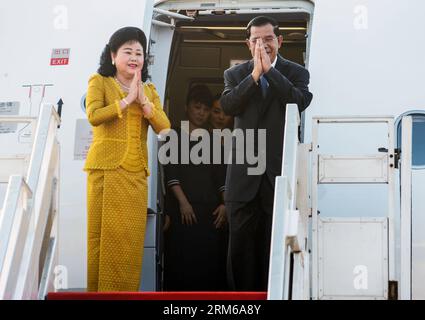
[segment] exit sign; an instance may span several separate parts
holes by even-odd
[[[68,48],[64,49],[53,49],[52,52],[50,63],[50,65],[54,66],[59,65],[68,65],[69,63],[69,61],[70,49]]]

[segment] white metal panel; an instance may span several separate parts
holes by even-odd
[[[16,126],[15,129],[7,133],[3,132],[0,133],[0,184],[7,184],[11,175],[21,175],[25,177],[28,166],[33,139],[33,135],[29,136],[25,134],[34,130],[38,120],[34,117],[24,117],[16,115],[0,115],[0,128],[2,125],[12,125]],[[0,207],[3,203],[6,190],[6,185],[0,185]]]
[[[383,218],[370,219],[354,218],[349,219],[319,218],[319,299],[386,299],[388,291],[388,236],[387,219]]]
[[[264,9],[269,9],[268,13],[274,9],[285,8],[302,9],[309,13],[313,11],[313,4],[311,1],[299,0],[269,0],[265,1],[251,0],[238,1],[230,0],[213,0],[209,1],[197,0],[156,0],[156,7],[168,10],[182,10],[187,9],[210,10],[227,8],[225,9],[241,9],[245,12],[247,10],[252,10],[254,7],[258,13],[259,8],[263,13]],[[236,10],[230,10],[233,12]]]
[[[305,141],[309,141],[313,134],[311,127],[314,115],[375,115],[385,113],[396,116],[412,109],[423,109],[424,96],[423,85],[423,74],[425,74],[425,65],[422,61],[425,54],[425,42],[419,41],[425,28],[425,21],[422,17],[425,10],[425,2],[421,0],[401,1],[392,1],[390,6],[386,0],[365,1],[349,0],[340,1],[334,0],[319,0],[314,2],[315,7],[310,40],[310,50],[309,69],[311,76],[310,88],[314,95],[312,103],[305,113]],[[416,191],[418,203],[413,199],[421,211],[417,213],[417,224],[413,223],[413,228],[417,228],[417,248],[424,247],[425,240],[423,236],[423,214],[425,206],[419,203],[419,198],[423,198],[425,179],[421,180],[419,171],[412,174],[417,180],[417,184],[413,183],[413,195]],[[340,208],[345,205],[341,197],[328,197],[327,203],[331,205],[336,202]],[[359,141],[368,141],[371,135],[369,131],[358,132]],[[406,39],[412,50],[407,50],[405,45],[395,44],[394,39]],[[395,236],[394,231],[390,231],[390,250],[393,256]],[[418,274],[417,281],[413,281],[414,285],[423,285],[423,277]],[[395,263],[390,263],[391,272],[395,277]],[[395,199],[395,191],[390,189],[390,198]],[[372,191],[369,198],[375,198],[378,194]],[[387,205],[394,208],[394,201],[390,200]],[[424,269],[425,263],[418,267],[418,272]],[[409,79],[409,81],[394,81],[394,79]],[[387,92],[391,94],[381,95],[376,92]],[[402,65],[393,61],[406,61]],[[422,253],[423,261],[425,261],[425,253]],[[403,94],[392,94],[396,92],[403,92]],[[337,45],[334,39],[338,39]],[[389,229],[394,230],[395,226]]]
[[[424,190],[423,186],[425,185],[425,170],[413,170],[412,173],[412,237],[412,299],[417,300],[425,300],[425,287],[424,283],[425,275],[425,234],[424,230],[425,222],[425,215]]]
[[[291,192],[288,179],[286,176],[277,176],[275,184],[275,195],[273,209],[273,218],[271,240],[269,273],[268,280],[268,286],[267,299],[272,300],[283,300],[285,296],[287,296],[285,283],[287,259],[287,248],[286,241],[288,217],[287,213],[290,206]]]
[[[388,180],[388,166],[387,155],[374,155],[352,156],[319,155],[319,183],[386,183]]]
[[[37,298],[39,281],[38,283],[40,249],[46,230],[46,224],[43,223],[44,213],[41,207],[49,209],[52,201],[52,198],[48,188],[43,189],[58,173],[59,150],[57,145],[56,134],[59,121],[57,114],[52,105],[45,104],[42,109],[35,136],[34,144],[28,174],[28,186],[32,193],[32,201],[24,202],[25,215],[21,213],[20,223],[14,223],[14,228],[9,237],[9,242],[10,252],[6,257],[9,259],[12,272],[8,273],[2,274],[3,292],[9,298],[19,299],[26,298]],[[11,209],[8,214],[14,213]],[[19,210],[17,215],[19,218]]]
[[[298,253],[294,253],[293,257],[293,261],[294,269],[292,283],[293,283],[292,288],[292,300],[300,300],[309,299],[305,295],[305,282],[308,278],[308,273],[305,279],[305,270],[306,266],[304,263],[304,259],[303,252]]]
[[[7,183],[9,179],[10,175],[21,175],[25,177],[29,162],[29,155],[13,155],[9,156],[0,156],[0,183]]]
[[[298,160],[297,167],[298,171],[297,176],[297,189],[296,206],[300,212],[300,219],[303,221],[299,224],[304,228],[303,235],[305,238],[307,234],[308,220],[310,214],[311,204],[310,190],[309,171],[311,167],[310,156],[310,152],[311,144],[300,144],[298,147]]]
[[[54,269],[57,262],[56,257],[57,249],[56,251],[57,245],[57,238],[50,238],[49,241],[43,272],[40,281],[40,285],[38,295],[38,300],[42,300],[46,297],[49,292],[55,292],[55,286],[54,284],[55,280],[55,276]]]
[[[150,67],[150,71],[152,82],[156,87],[162,104],[165,108],[166,103],[165,98],[166,82],[167,78],[170,53],[174,30],[169,27],[162,27],[154,25],[151,30],[151,44],[149,52],[152,60],[152,64]],[[153,130],[149,127],[148,136],[149,160],[149,166],[151,173],[149,180],[148,207],[152,208],[155,211],[157,211],[158,172],[158,161],[157,156],[158,144],[158,140],[157,136]]]
[[[144,245],[145,248],[150,247],[156,247],[156,234],[158,219],[156,214],[149,214],[147,215],[146,228],[146,232],[145,236]]]
[[[303,257],[304,277],[304,282],[303,299],[306,300],[310,300],[311,298],[311,269],[310,256],[307,250],[303,253]]]
[[[0,157],[7,157],[17,155],[28,155],[30,154],[33,141],[33,133],[36,127],[37,121],[36,117],[29,117],[17,115],[13,116],[6,115],[4,116],[0,114]],[[3,131],[1,127],[9,127],[10,130]],[[3,89],[0,92],[0,103],[3,99],[2,98]],[[1,83],[1,76],[0,81]]]
[[[309,171],[311,167],[310,158],[310,152],[311,144],[299,144],[298,147],[297,170],[298,170],[297,177],[298,178],[297,183],[296,206],[299,211],[298,235],[298,241],[301,251],[297,253],[294,253],[294,271],[292,287],[292,300],[310,300],[310,266],[307,240],[309,235],[309,216],[311,211],[310,194]]]
[[[312,169],[311,178],[312,182],[311,187],[312,217],[312,221],[311,253],[311,269],[312,271],[311,278],[312,298],[316,300],[319,298],[318,277],[319,272],[318,267],[319,260],[318,259],[318,242],[319,238],[318,231],[318,192],[317,188],[318,182],[318,163],[319,145],[317,144],[318,136],[319,124],[317,119],[315,119],[312,126]]]
[[[157,278],[154,276],[145,277],[144,274],[155,275],[157,272],[157,253],[156,248],[145,247],[144,252],[142,266],[142,274],[140,286],[139,291],[158,291],[157,284]]]
[[[170,53],[174,29],[168,26],[151,25],[150,27],[150,44],[149,53],[151,62],[150,69],[151,79],[157,90],[162,104],[165,105],[165,92]],[[156,284],[157,272],[157,261],[156,256],[158,248],[156,248],[156,236],[158,219],[158,215],[148,215],[145,238],[144,249],[144,255],[142,269],[142,274],[140,291],[154,291],[158,289]],[[157,157],[158,143],[158,137],[150,126],[148,133],[148,148],[149,156],[148,161],[151,174],[148,180],[149,184],[148,195],[148,208],[153,209],[156,213],[158,210],[158,161]],[[153,7],[146,9],[151,18]]]
[[[48,229],[48,219],[51,214],[53,201],[56,191],[56,182],[59,170],[59,145],[56,139],[47,142],[46,151],[43,161],[45,165],[40,172],[40,177],[34,198],[30,227],[28,231],[27,240],[24,250],[24,256],[21,263],[20,273],[14,298],[18,300],[25,299],[36,299],[39,293],[40,277],[40,265],[44,265],[45,261],[41,261],[43,246],[43,241],[47,231],[48,237],[52,231]],[[56,226],[51,227],[56,229]]]
[[[397,281],[396,274],[396,235],[395,214],[396,216],[395,199],[396,195],[395,190],[395,156],[393,146],[395,146],[395,141],[394,122],[393,118],[388,121],[388,150],[389,158],[388,162],[389,166],[388,171],[388,248],[389,254],[388,259],[388,263],[389,281]]]
[[[403,300],[411,300],[412,268],[412,188],[412,174],[411,170],[412,164],[412,117],[407,116],[402,119],[401,168],[401,198],[400,202],[401,206],[400,231],[401,262],[400,295]]]
[[[312,256],[313,260],[312,273],[313,298],[317,299],[324,295],[319,290],[319,285],[318,281],[322,281],[322,277],[318,269],[320,265],[318,255],[322,254],[318,246],[319,238],[322,231],[317,229],[318,209],[324,206],[333,207],[337,206],[342,208],[340,212],[336,212],[335,216],[338,217],[345,214],[344,208],[347,207],[347,211],[352,210],[347,205],[347,197],[349,201],[353,195],[349,193],[340,198],[334,196],[329,197],[326,203],[322,204],[323,200],[318,198],[318,184],[319,172],[318,163],[320,155],[319,142],[319,130],[320,124],[327,123],[336,125],[342,123],[364,123],[373,126],[383,122],[387,128],[383,137],[386,140],[388,165],[388,188],[386,201],[388,206],[385,216],[388,217],[388,244],[387,277],[392,281],[396,281],[395,268],[395,235],[394,214],[395,210],[394,199],[395,194],[394,183],[394,154],[393,150],[394,142],[394,126],[392,117],[383,117],[379,116],[367,117],[359,117],[345,116],[343,117],[315,117],[313,120],[313,138],[312,142],[313,156],[313,164],[312,179],[313,183],[312,190],[312,210],[313,224],[312,228],[313,234]],[[365,210],[358,211],[354,216],[362,217],[371,215],[376,216],[373,210]],[[374,298],[371,296],[363,295],[362,298]],[[356,151],[357,150],[350,150],[349,154]],[[380,205],[385,207],[385,202]],[[355,183],[355,179],[352,180],[351,183]],[[347,178],[347,182],[351,182]]]
[[[74,159],[74,145],[76,125],[77,120],[87,118],[81,106],[82,98],[87,89],[89,76],[97,71],[101,53],[113,32],[124,26],[134,26],[143,28],[148,39],[153,0],[127,0],[124,5],[101,0],[77,0],[69,1],[49,0],[36,2],[23,0],[1,2],[2,21],[0,31],[2,43],[15,50],[0,50],[0,63],[2,72],[0,78],[0,101],[21,101],[21,115],[27,115],[32,104],[32,115],[37,115],[38,107],[42,102],[56,103],[61,97],[64,103],[62,112],[63,120],[59,134],[62,149],[61,164],[62,169],[61,190],[61,210],[59,250],[60,254],[59,263],[67,268],[69,277],[68,282],[71,288],[82,288],[86,286],[86,175],[82,169],[85,161]],[[69,64],[61,66],[50,66],[50,56],[53,48],[70,48]],[[29,89],[21,86],[27,84],[47,84],[54,84],[47,88],[42,101],[41,93],[29,100]]]
[[[293,104],[288,104],[286,109],[285,130],[285,135],[283,146],[282,169],[282,175],[276,177],[275,194],[273,210],[273,217],[271,241],[268,290],[267,294],[269,299],[278,300],[284,299],[285,300],[289,299],[290,294],[289,290],[291,281],[291,252],[300,252],[302,249],[298,237],[304,228],[299,225],[305,220],[300,220],[300,214],[296,207],[297,173],[297,159],[299,150],[298,131],[300,120],[297,106]],[[305,274],[299,256],[297,256],[297,262],[293,265],[295,276],[294,292],[297,297],[303,297],[303,291],[304,283],[303,278]]]
[[[393,120],[393,116],[376,116],[354,115],[350,115],[348,116],[327,116],[323,117],[319,116],[315,116],[314,119],[318,121],[320,124],[329,123],[367,123],[365,124],[372,123],[386,123]]]
[[[286,107],[285,135],[284,136],[281,176],[287,176],[290,187],[294,193],[296,189],[297,177],[297,163],[298,147],[299,143],[298,138],[298,128],[300,124],[300,119],[298,110],[297,105],[293,104],[288,104]],[[290,205],[290,209],[295,209],[296,202],[296,198],[297,197],[293,196]]]
[[[16,286],[16,282],[19,276],[19,268],[23,255],[23,251],[30,222],[30,212],[31,208],[28,204],[28,200],[32,197],[32,192],[25,182],[23,177],[18,175],[11,175],[9,183],[5,203],[3,210],[3,214],[0,218],[0,299],[12,299]]]
[[[310,88],[314,95],[311,107],[306,112],[306,132],[305,141],[309,141],[311,136],[311,125],[312,115],[373,115],[385,113],[395,116],[409,109],[423,109],[423,74],[425,74],[425,65],[422,61],[425,54],[425,43],[417,40],[422,38],[425,22],[422,18],[425,11],[425,2],[421,0],[392,1],[390,6],[388,0],[361,1],[355,0],[316,0],[314,4],[314,13],[311,34],[309,68],[311,76]],[[394,42],[394,39],[407,39],[405,44]],[[358,134],[366,140],[368,136],[367,131]],[[394,79],[409,79],[409,81],[394,81]],[[381,95],[377,92],[386,92],[391,94]],[[394,63],[394,61],[403,61],[404,63]],[[403,94],[392,94],[397,92],[403,92]]]

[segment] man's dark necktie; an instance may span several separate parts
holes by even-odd
[[[264,76],[261,76],[260,79],[260,83],[262,92],[262,96],[264,99],[267,95],[267,91],[268,91],[269,84],[267,80]]]

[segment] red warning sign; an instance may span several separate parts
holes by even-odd
[[[53,49],[51,58],[50,65],[54,66],[59,65],[68,65],[69,63],[69,61],[70,49],[68,48],[64,49]]]

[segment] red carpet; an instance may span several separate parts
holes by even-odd
[[[267,296],[267,292],[113,292],[97,293],[89,292],[91,293],[83,292],[60,292],[52,293],[54,292],[48,294],[47,299],[50,300],[266,300]]]

